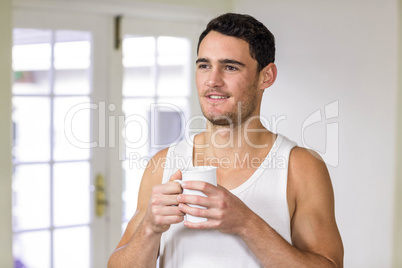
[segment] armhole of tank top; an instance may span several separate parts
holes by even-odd
[[[286,215],[287,221],[289,224],[288,229],[289,227],[289,235],[290,235],[288,243],[289,242],[292,246],[292,237],[291,222],[291,218],[289,209],[288,198],[288,176],[289,172],[290,154],[291,152],[297,145],[298,144],[290,140],[285,137],[284,139],[286,140],[286,149],[284,153],[287,154],[283,156],[285,156],[287,160],[287,167],[285,170],[285,174],[286,183],[284,189],[285,187]]]
[[[189,143],[190,141],[191,147],[187,142],[187,140],[182,140],[177,143],[171,145],[168,150],[166,158],[165,167],[164,169],[162,183],[165,183],[169,181],[171,175],[179,169],[184,169],[190,167],[188,166],[193,166],[192,158],[193,156],[193,148],[194,138],[195,134],[190,137]]]
[[[174,154],[175,149],[175,145],[171,145],[168,150],[166,157],[164,170],[163,173],[162,184],[168,182],[172,172],[172,170],[175,165],[175,163],[173,163],[174,159],[174,157],[172,157]]]

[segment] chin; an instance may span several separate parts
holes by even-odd
[[[209,119],[208,119],[213,125],[218,126],[225,126],[230,127],[228,126],[233,126],[233,122],[229,123],[230,122],[226,119],[214,119],[216,120],[212,119],[213,120]]]
[[[224,115],[212,116],[214,115],[206,116],[204,113],[204,115],[209,122],[214,125],[219,126],[234,126],[237,122],[236,117],[233,117],[233,115]]]

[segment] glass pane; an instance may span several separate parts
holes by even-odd
[[[88,227],[78,227],[76,228],[56,229],[54,232],[54,254],[55,268],[90,267],[90,231]]]
[[[33,268],[45,268],[50,267],[50,235],[49,231],[38,231],[34,232],[30,232],[18,234],[14,235],[13,244],[14,266],[16,268],[22,268],[26,267]]]
[[[190,110],[189,103],[189,99],[184,97],[180,98],[171,98],[166,97],[162,98],[158,98],[158,104],[163,107],[165,104],[167,108],[169,107],[173,107],[170,109],[174,109],[183,113],[184,114],[189,114],[189,108]]]
[[[54,131],[55,135],[54,140],[55,140],[54,147],[54,158],[56,161],[65,160],[70,160],[89,159],[90,155],[90,110],[91,106],[89,97],[56,97],[54,101],[54,124],[55,128]]]
[[[155,93],[155,84],[153,68],[152,66],[140,66],[138,67],[129,67],[124,69],[123,84],[123,96],[153,96]]]
[[[160,150],[167,147],[171,144],[179,141],[183,137],[185,128],[186,120],[185,114],[186,116],[188,109],[188,98],[158,98],[158,104],[153,107],[151,115],[151,154],[154,154]]]
[[[159,36],[157,40],[158,60],[158,65],[166,66],[175,65],[185,65],[189,64],[190,56],[191,55],[190,51],[191,45],[189,40],[185,38],[177,37]]]
[[[190,91],[189,75],[187,73],[187,67],[181,66],[159,66],[159,71],[158,92],[158,96],[188,96]]]
[[[90,76],[91,48],[91,44],[90,42],[91,36],[89,32],[70,31],[56,31],[56,41],[54,51],[55,63],[55,86],[54,90],[55,94],[90,94]]]
[[[147,66],[151,66],[155,64],[155,37],[132,37],[128,36],[123,39],[123,67]]]
[[[149,125],[151,114],[151,104],[154,103],[154,99],[148,98],[144,98],[140,99],[127,99],[123,100],[123,111],[125,114],[125,129],[123,133],[125,139],[126,145],[126,155],[128,158],[136,155],[140,155],[141,157],[148,156],[149,152],[150,140],[150,133],[149,135],[150,123]]]
[[[190,92],[190,59],[191,55],[190,50],[190,41],[184,38],[170,37],[158,37],[157,47],[158,51],[158,81],[157,94],[160,96],[187,96]]]
[[[126,37],[123,41],[123,64],[124,68],[123,85],[123,96],[151,96],[155,94],[155,82],[154,78],[155,56],[155,37]]]
[[[13,45],[17,45],[38,44],[51,43],[52,36],[51,30],[42,29],[22,28],[17,28],[13,29]],[[50,55],[49,58],[50,60]]]
[[[70,31],[56,31],[56,41],[54,49],[54,54],[55,62],[54,60],[55,69],[86,69],[90,67],[91,49],[90,37],[90,33],[82,32],[78,32],[78,35],[75,36],[76,32]],[[67,35],[72,35],[71,38]]]
[[[90,93],[90,69],[81,69],[83,70],[75,69],[66,69],[62,70],[55,70],[55,81],[54,90],[55,94],[64,95],[68,94],[73,95],[73,94],[78,95],[84,95]]]
[[[90,168],[89,163],[85,162],[83,163],[72,163],[54,164],[54,189],[53,193],[54,199],[54,209],[53,213],[54,217],[54,226],[64,226],[89,223],[90,219]]]
[[[49,71],[51,64],[51,31],[47,30],[31,29],[13,29],[13,63],[14,77],[13,94],[46,94],[50,92]]]
[[[48,165],[20,165],[15,168],[12,187],[13,189],[13,229],[16,230],[40,228],[45,228],[50,226],[50,169]]]
[[[63,30],[57,30],[55,36],[55,41],[58,42],[67,42],[86,41],[91,41],[91,39],[92,37],[90,32],[83,31]]]
[[[40,71],[41,70],[34,71],[30,70],[24,71],[16,71],[15,69],[14,73],[13,94],[48,94],[50,91],[49,72],[48,70]]]
[[[14,135],[14,144],[13,153],[14,157],[17,162],[32,161],[49,161],[50,157],[50,100],[47,98],[37,97],[33,98],[25,97],[13,97],[13,113]]]

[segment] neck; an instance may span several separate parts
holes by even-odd
[[[271,146],[275,137],[272,133],[263,126],[258,116],[235,126],[220,126],[214,125],[210,122],[207,123],[207,128],[202,137],[200,144],[209,145],[207,150],[213,155],[218,157],[221,155],[225,155],[233,153],[251,153]]]

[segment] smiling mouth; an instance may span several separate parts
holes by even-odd
[[[224,96],[214,95],[209,95],[208,98],[213,99],[225,99],[230,98],[228,96]]]

